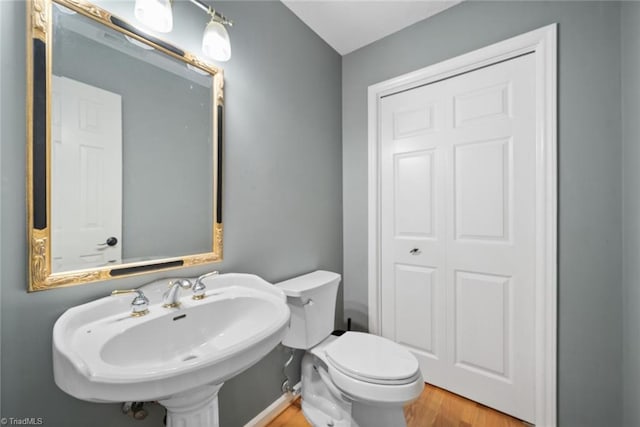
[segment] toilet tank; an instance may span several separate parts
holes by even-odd
[[[290,325],[282,342],[287,347],[299,349],[310,349],[330,335],[334,328],[334,320],[337,291],[341,276],[336,273],[321,270],[290,279],[276,284],[285,294],[291,312]]]

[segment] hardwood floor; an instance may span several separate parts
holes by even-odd
[[[524,422],[442,389],[427,384],[418,400],[404,408],[407,427],[518,427],[529,426]],[[305,419],[300,408],[300,401],[298,400],[283,412],[266,427],[311,427]]]

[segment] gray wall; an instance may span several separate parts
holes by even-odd
[[[255,273],[270,281],[277,281],[319,268],[342,272],[341,138],[340,57],[279,2],[242,2],[216,3],[218,8],[237,22],[231,30],[233,54],[231,61],[224,65],[226,78],[226,138],[224,199],[225,261],[220,264],[174,272],[173,275],[193,275],[213,270]],[[2,255],[0,269],[2,332],[2,417],[44,416],[47,427],[85,427],[88,419],[94,426],[162,426],[162,411],[157,407],[145,422],[130,421],[120,414],[117,405],[87,403],[68,396],[57,388],[53,380],[51,362],[51,333],[54,322],[67,308],[108,294],[112,289],[136,286],[167,275],[160,274],[27,294],[27,258],[25,214],[25,130],[24,3],[20,1],[0,1],[2,68],[0,141],[2,182],[1,207]],[[241,426],[279,396],[282,379],[281,367],[287,355],[280,346],[253,368],[226,383],[220,393],[221,424],[225,427]],[[176,7],[176,27],[171,36],[175,43],[193,51],[197,50],[206,19],[195,7],[178,3]]]
[[[626,2],[621,6],[622,26],[622,121],[623,153],[623,286],[624,305],[623,310],[623,403],[624,427],[640,426],[640,356],[640,341],[637,330],[640,326],[640,244],[640,71],[640,3]]]
[[[467,1],[442,13],[343,57],[343,156],[345,316],[352,317],[362,329],[367,327],[367,86],[555,22],[559,23],[559,325],[558,385],[559,425],[564,427],[621,425],[622,300],[621,275],[621,174],[620,3],[578,2],[483,2]]]

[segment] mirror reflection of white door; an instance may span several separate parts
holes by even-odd
[[[53,76],[52,87],[52,103],[51,136],[52,144],[51,199],[52,272],[74,270],[121,262],[122,254],[122,119],[121,96],[68,78]]]

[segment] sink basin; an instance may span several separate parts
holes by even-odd
[[[204,304],[196,304],[190,301],[183,302],[183,309],[187,309],[188,313],[161,314],[144,322],[137,322],[133,326],[126,325],[124,331],[122,323],[117,320],[96,325],[90,324],[75,337],[80,356],[84,358],[96,360],[93,375],[114,380],[125,380],[132,374],[128,371],[144,372],[145,378],[156,378],[176,369],[188,370],[196,367],[201,360],[221,360],[243,348],[252,341],[257,341],[271,334],[269,326],[278,321],[278,312],[273,309],[274,304],[270,301],[236,291],[232,296],[223,294],[213,297]],[[103,334],[92,333],[92,328],[102,328]],[[114,370],[114,366],[121,369]]]
[[[190,291],[183,291],[180,308],[165,308],[161,306],[161,291],[166,289],[166,279],[160,287],[141,288],[150,299],[149,314],[139,317],[132,317],[130,308],[131,296],[109,296],[69,309],[56,322],[53,332],[54,377],[57,385],[67,393],[80,399],[99,402],[148,401],[167,401],[168,410],[176,396],[183,400],[196,395],[210,403],[211,397],[215,398],[215,410],[217,414],[217,391],[224,382],[254,364],[274,348],[283,338],[290,315],[283,292],[254,274],[225,274],[203,280],[208,289],[203,300],[192,300]]]

